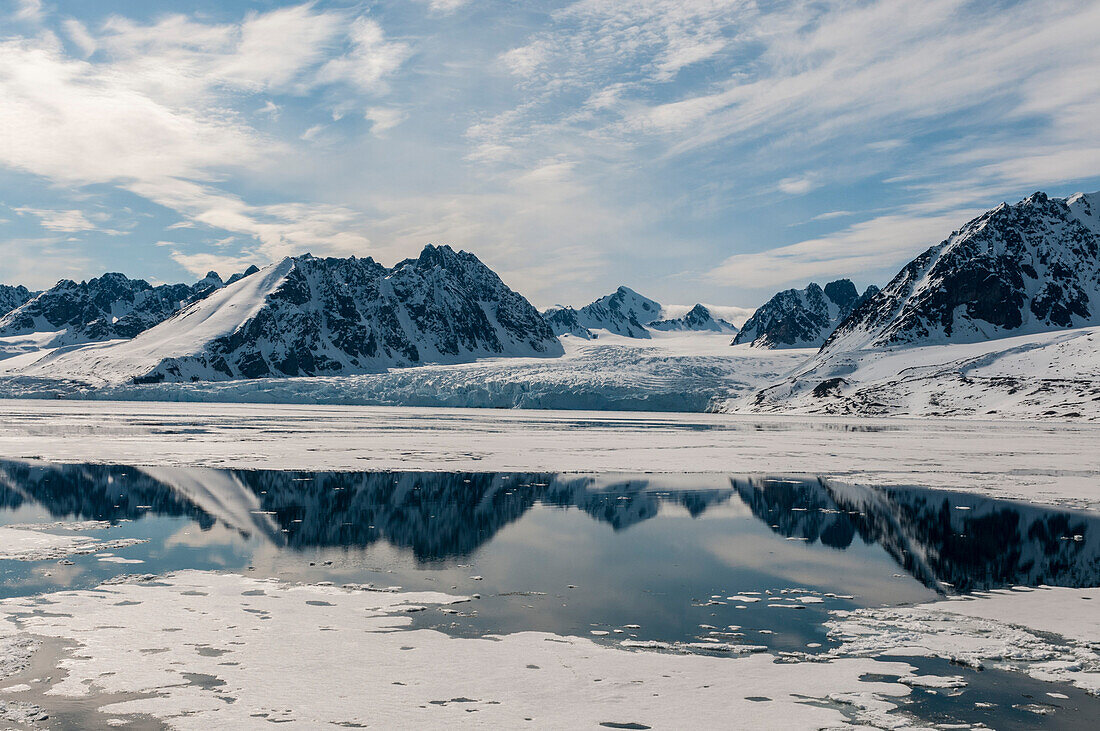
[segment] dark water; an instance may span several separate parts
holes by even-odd
[[[109,521],[109,529],[82,532],[99,539],[140,538],[149,542],[109,552],[115,556],[85,555],[58,561],[0,561],[0,597],[93,586],[120,574],[193,569],[229,570],[290,580],[370,583],[480,595],[458,615],[417,614],[420,625],[462,635],[532,630],[588,635],[602,641],[727,642],[763,645],[776,652],[821,653],[832,647],[822,625],[830,610],[932,600],[947,594],[1018,585],[1100,586],[1100,519],[1088,514],[917,488],[862,489],[814,478],[743,478],[709,475],[642,475],[385,473],[247,471],[0,462],[0,524],[88,520]],[[991,721],[973,703],[995,702],[999,727],[1070,726],[1099,708],[1096,700],[1062,685],[1039,683],[1015,674],[951,670],[976,676],[961,696],[919,691],[910,710],[929,720]],[[1014,708],[1008,700],[1054,689],[1071,696],[1050,716]],[[117,556],[142,563],[113,563]]]

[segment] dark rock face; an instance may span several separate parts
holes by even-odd
[[[570,306],[551,308],[543,312],[543,317],[552,330],[557,335],[569,334],[591,340],[597,336],[589,329],[581,324],[579,312]]]
[[[865,299],[874,295],[879,290],[872,286],[861,296],[849,279],[843,279],[828,283],[824,289],[812,282],[803,290],[791,289],[780,292],[758,309],[744,325],[731,344],[751,343],[755,347],[811,347],[821,345],[836,326],[840,322]]]
[[[547,324],[527,299],[510,289],[473,254],[428,245],[417,259],[404,260],[390,270],[372,259],[296,257],[279,265],[288,269],[247,320],[230,333],[196,347],[197,356],[166,359],[140,379],[160,381],[345,374],[432,363],[464,362],[483,356],[524,355],[560,355],[564,351]],[[148,333],[151,339],[163,333]]]
[[[240,524],[241,514],[208,512],[217,502],[200,504],[157,469],[94,465],[36,465],[0,460],[0,506],[11,509],[34,504],[56,517],[116,521],[154,515],[183,516],[196,520],[204,531],[219,523],[247,535],[259,535],[274,543],[298,550],[322,546],[365,547],[383,540],[412,554],[418,561],[432,561],[469,555],[491,540],[500,530],[522,517],[536,504],[576,508],[619,531],[656,517],[663,505],[682,505],[694,518],[731,499],[733,488],[668,492],[655,490],[647,479],[626,480],[603,486],[590,476],[539,473],[310,472],[252,471],[224,472],[222,484],[237,484],[241,498],[256,502],[263,512],[246,514],[250,522]],[[234,495],[220,495],[231,505]]]
[[[665,331],[707,331],[731,333],[737,332],[737,328],[727,321],[713,317],[712,313],[702,304],[696,304],[690,311],[680,318],[657,320],[647,324],[650,329]]]
[[[1100,227],[1097,223],[1098,194],[1056,200],[1038,192],[1014,205],[1003,204],[975,219],[907,264],[882,291],[858,306],[827,341],[826,348],[839,347],[885,346],[910,343],[984,340],[997,337],[1100,323]]]
[[[1100,552],[1097,547],[1100,520],[1087,513],[1067,511],[938,490],[899,487],[875,489],[816,480],[735,479],[731,481],[745,505],[778,535],[796,537],[842,550],[857,544],[880,544],[907,573],[939,593],[960,593],[1020,585],[1093,586],[1100,575]]]
[[[225,282],[226,286],[246,277],[259,271],[259,268],[255,265],[250,265],[245,271],[234,274]]]
[[[592,329],[605,329],[612,333],[635,338],[650,338],[650,333],[645,326],[658,318],[662,309],[660,304],[626,287],[619,287],[614,293],[600,298],[578,310],[570,307],[554,307],[542,314],[557,336],[568,333],[588,338],[593,338]]]
[[[194,285],[176,284],[153,286],[144,280],[130,279],[121,273],[110,273],[79,283],[69,280],[60,280],[55,286],[33,298],[29,298],[0,318],[0,336],[21,335],[36,332],[64,331],[51,344],[60,345],[133,337],[170,317],[184,307],[207,296],[224,285],[217,272],[211,272]]]
[[[31,291],[22,285],[12,286],[0,284],[0,317],[29,301],[40,293]]]

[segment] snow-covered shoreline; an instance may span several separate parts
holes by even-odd
[[[49,461],[222,468],[345,470],[621,472],[821,475],[842,482],[955,489],[998,497],[1100,509],[1100,425],[1087,424],[802,416],[410,408],[350,406],[0,400],[0,457]]]

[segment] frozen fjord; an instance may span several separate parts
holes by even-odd
[[[38,458],[49,461],[278,469],[717,473],[762,474],[815,474],[855,483],[969,490],[994,496],[1092,508],[1100,506],[1100,425],[1079,423],[716,414],[504,410],[266,404],[108,402],[0,399],[0,458]]]
[[[222,723],[265,726],[268,721],[366,723],[380,718],[429,726],[532,722],[539,726],[729,724],[734,717],[761,727],[782,723],[813,729],[855,722],[890,727],[946,713],[953,720],[1075,718],[1094,702],[1053,675],[1049,683],[975,673],[902,655],[887,663],[858,649],[845,656],[825,633],[824,621],[838,611],[873,609],[901,600],[926,601],[953,587],[970,590],[1049,581],[1076,588],[1097,583],[1097,517],[943,491],[858,488],[821,479],[733,478],[727,476],[328,472],[161,468],[2,462],[7,531],[56,532],[61,516],[79,519],[67,526],[106,538],[142,536],[147,542],[61,562],[21,562],[4,583],[0,631],[12,673],[5,684],[13,698],[32,698],[52,712],[60,700],[96,709],[84,725],[143,712],[183,728]],[[41,671],[20,670],[38,645],[61,641],[81,648],[58,658],[66,673],[43,683]],[[989,714],[986,704],[1056,692],[1058,700]],[[1018,562],[1006,565],[997,550],[1005,544],[1019,545]],[[1048,640],[1040,651],[1065,655],[1064,643]],[[957,538],[946,541],[942,529],[945,509]],[[117,566],[118,556],[139,566]]]

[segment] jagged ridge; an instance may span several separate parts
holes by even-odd
[[[650,334],[645,325],[659,318],[662,308],[660,304],[621,285],[614,293],[600,298],[578,310],[565,306],[557,306],[542,313],[555,335],[570,334],[592,339],[592,329],[604,329],[616,334],[636,338],[649,338]]]
[[[861,297],[851,280],[842,279],[827,283],[823,288],[812,281],[804,290],[792,289],[779,292],[755,312],[744,325],[731,344],[751,343],[755,347],[815,347],[823,344],[836,325],[865,300],[878,292],[872,284]]]
[[[59,332],[48,344],[56,346],[133,337],[167,319],[186,306],[202,299],[225,285],[218,273],[212,271],[194,285],[172,284],[153,286],[143,279],[131,279],[120,273],[111,272],[79,283],[65,279],[43,292],[28,296],[0,318],[0,337],[23,335],[39,332]],[[24,287],[16,287],[19,296],[31,295]],[[229,281],[234,281],[254,271],[254,267],[248,272],[237,274]],[[0,313],[4,310],[2,289],[0,289]]]
[[[697,304],[682,317],[656,320],[646,325],[651,329],[663,331],[706,331],[730,333],[737,333],[737,327],[722,319],[713,317],[711,311],[701,304]]]
[[[883,290],[859,305],[825,342],[825,349],[871,347],[918,343],[973,342],[1012,335],[1100,324],[1100,193],[1056,200],[1039,191],[1013,206],[1004,203],[970,222],[907,264]]]
[[[457,363],[487,356],[519,355],[532,356],[560,355],[564,350],[531,304],[509,288],[473,255],[446,247],[427,246],[418,258],[402,261],[390,270],[369,258],[318,258],[308,255],[286,259],[222,289],[130,341],[47,358],[33,365],[28,372],[119,382],[130,379],[145,382],[360,373],[428,363]]]

